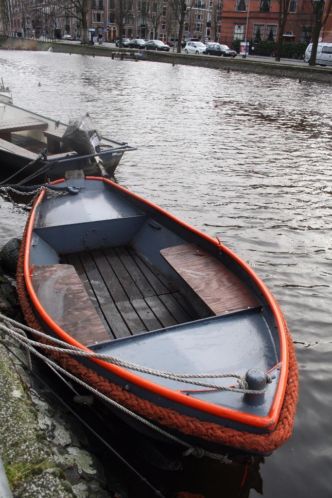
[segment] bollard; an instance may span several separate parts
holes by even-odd
[[[265,388],[270,379],[267,374],[263,371],[259,369],[249,369],[246,374],[246,381],[248,385],[248,390],[252,390],[263,391],[260,393],[254,393],[256,394],[249,393],[245,393],[244,398],[245,402],[252,405],[259,405],[264,403]]]

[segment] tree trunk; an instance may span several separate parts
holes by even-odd
[[[88,0],[83,0],[81,5],[82,5],[81,15],[82,19],[81,18],[82,26],[82,38],[81,40],[83,44],[87,44],[89,42],[88,29],[88,24],[87,17],[90,5],[90,1]]]
[[[289,9],[290,0],[280,0],[279,3],[279,10],[278,31],[278,35],[277,39],[275,56],[275,60],[279,62],[281,58],[283,42],[283,37],[287,20],[288,13]]]
[[[321,24],[316,22],[313,29],[312,36],[312,44],[311,55],[309,61],[309,65],[312,66],[316,65],[316,61],[317,51],[319,41],[319,37],[322,25]]]
[[[186,4],[185,0],[181,0],[181,6],[179,24],[178,38],[177,47],[177,53],[181,53],[181,47],[184,29],[184,24],[186,8]]]
[[[322,20],[324,8],[325,5],[324,0],[320,0],[318,1],[314,1],[314,24],[312,34],[312,46],[311,55],[309,61],[309,66],[314,66],[316,63],[317,50],[319,39],[320,32],[322,28]]]
[[[285,27],[285,23],[281,23],[283,24],[279,25],[278,35],[276,47],[275,56],[275,60],[279,62],[281,59],[282,50],[283,42],[283,36]]]

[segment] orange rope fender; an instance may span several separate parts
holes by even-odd
[[[289,369],[285,396],[279,419],[274,430],[268,433],[258,434],[232,429],[209,422],[202,421],[196,418],[181,414],[172,409],[162,407],[127,391],[118,385],[108,380],[70,356],[57,352],[49,352],[49,356],[65,369],[80,378],[100,392],[141,416],[165,428],[181,433],[187,438],[191,437],[200,440],[205,447],[204,442],[236,449],[246,453],[269,454],[285,442],[292,434],[298,396],[298,371],[294,347],[290,335],[287,329],[287,336],[289,356]],[[23,267],[24,263],[24,253],[26,238],[26,231],[22,241],[17,270],[17,288],[20,304],[26,321],[30,327],[43,332],[42,327],[32,307],[26,290]]]

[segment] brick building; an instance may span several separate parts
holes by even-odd
[[[133,0],[129,8],[123,7],[123,18],[124,20],[122,36],[130,38],[139,38],[150,39],[157,38],[165,41],[177,38],[178,29],[178,25],[171,7],[170,2],[161,0],[152,2],[151,0]],[[214,40],[219,38],[221,19],[221,0],[196,0],[189,1],[186,13],[184,29],[184,36],[186,39],[193,38],[204,40],[212,39]],[[93,0],[91,13],[89,21],[89,25],[98,32],[103,32],[105,40],[112,41],[120,36],[118,22],[118,4],[117,0]]]
[[[321,35],[322,41],[328,42],[332,43],[332,7],[329,13],[327,21],[321,32]],[[328,9],[327,5],[326,3],[325,9]]]
[[[187,0],[187,8],[185,17],[184,34],[185,39],[215,40],[232,45],[234,40],[276,40],[278,30],[279,0]],[[2,24],[1,32],[18,36],[43,36],[51,38],[60,37],[67,32],[76,37],[80,35],[81,27],[78,20],[67,15],[61,9],[62,2],[55,2],[51,0],[7,0],[1,5],[10,5],[6,21],[3,11],[1,16]],[[170,2],[166,0],[134,0],[127,2],[121,0],[123,12],[123,21],[122,36],[133,38],[156,38],[166,41],[177,39],[178,23],[172,11]],[[119,0],[92,0],[91,9],[88,15],[88,26],[91,32],[102,33],[104,40],[113,41],[119,37]],[[313,21],[313,13],[312,0],[291,0],[287,23],[284,36],[286,42],[309,42]],[[332,42],[332,9],[328,21],[321,33],[321,40]],[[325,11],[329,4],[332,0],[325,0]]]
[[[224,0],[222,12],[222,21],[221,34],[222,42],[231,45],[234,40],[248,40],[253,41],[259,39],[263,41],[265,40],[276,41],[278,30],[279,4],[279,0]],[[311,0],[291,0],[284,38],[288,41],[301,42],[299,41],[308,42],[310,39],[310,35],[313,17]]]

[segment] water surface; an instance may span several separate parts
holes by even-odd
[[[264,461],[251,468],[246,481],[244,467],[202,463],[189,477],[186,466],[177,483],[177,490],[188,490],[211,497],[227,496],[321,498],[332,497],[332,388],[332,329],[331,325],[332,237],[332,162],[331,154],[332,88],[327,85],[192,67],[48,53],[0,52],[0,75],[10,87],[16,104],[62,121],[90,112],[99,132],[138,147],[137,151],[126,154],[118,168],[117,180],[212,235],[218,234],[221,240],[247,261],[264,280],[280,302],[295,340],[300,371],[300,399],[294,435],[290,441]],[[0,200],[0,243],[22,232],[25,216],[22,211]]]

